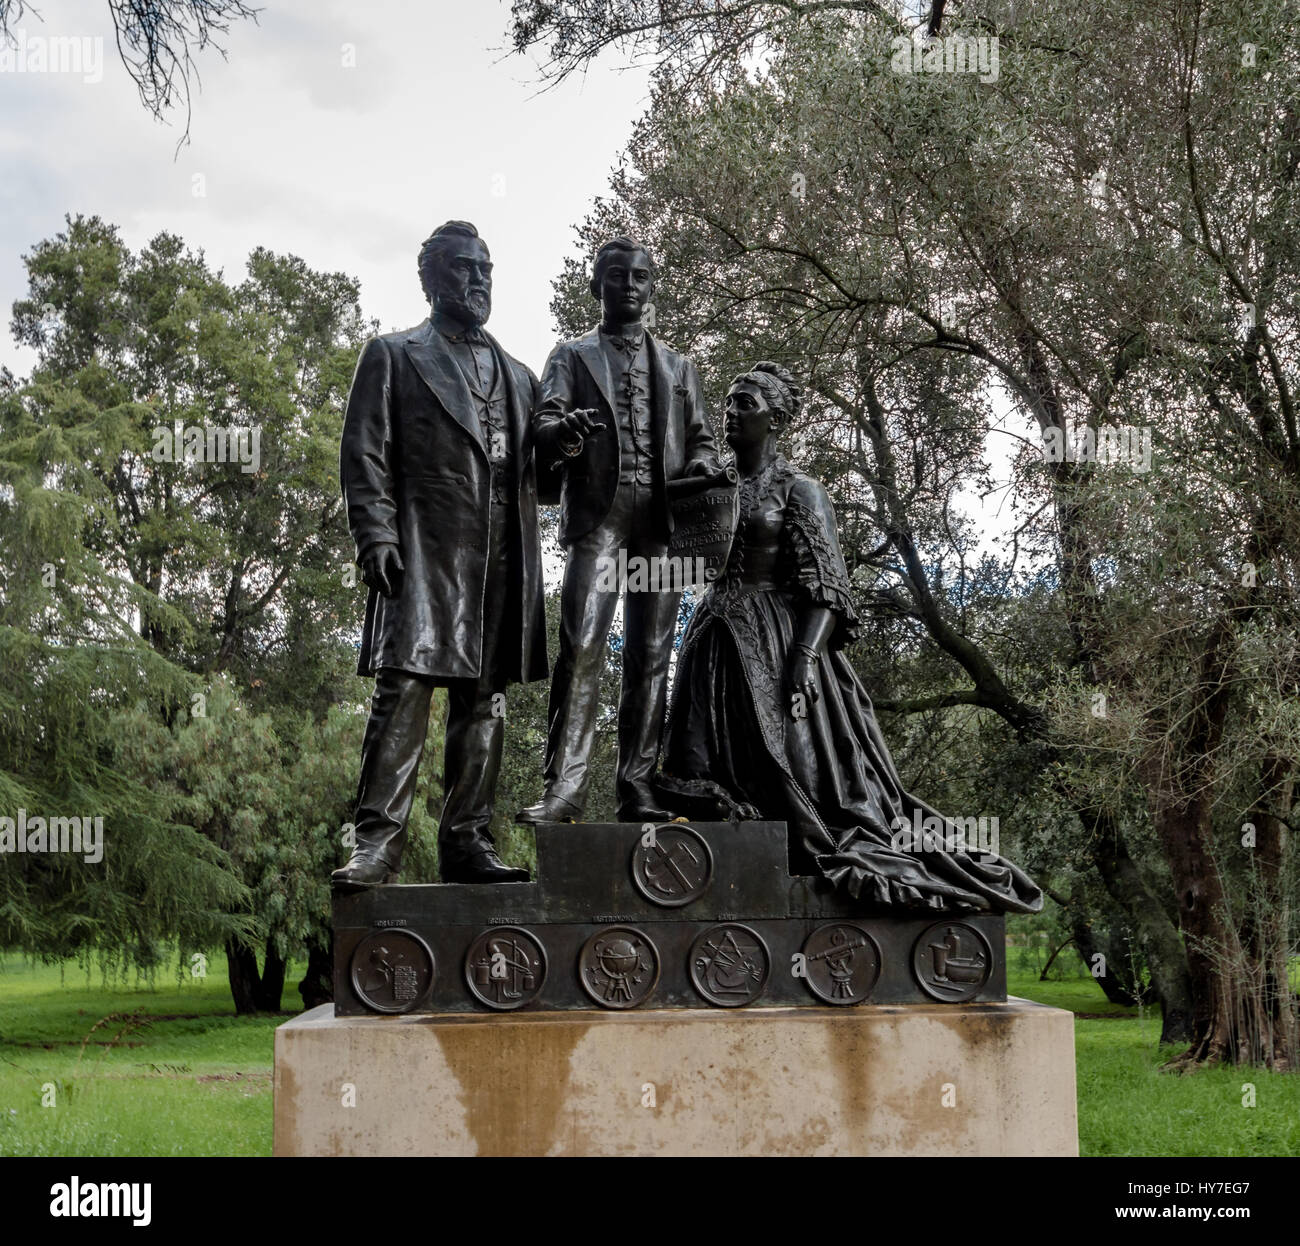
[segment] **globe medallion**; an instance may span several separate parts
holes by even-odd
[[[634,928],[615,926],[598,931],[587,940],[579,956],[579,976],[582,987],[594,1002],[602,1007],[621,1010],[635,1008],[649,998],[659,981],[660,965],[657,949],[649,937]]]

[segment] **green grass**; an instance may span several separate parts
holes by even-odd
[[[269,1155],[272,1127],[272,1035],[284,1016],[235,1017],[227,983],[224,957],[212,956],[206,979],[160,975],[154,985],[134,981],[105,985],[96,971],[89,977],[76,965],[34,967],[11,955],[0,959],[0,1155]],[[295,987],[303,968],[291,965],[284,997],[287,1006],[299,1002]],[[114,1013],[126,1016],[94,1026]]]
[[[230,1000],[224,958],[212,956],[205,980],[160,975],[154,984],[134,980],[108,984],[74,965],[33,967],[11,954],[0,958],[0,1155],[268,1155],[272,1144],[272,1033],[286,1015],[237,1018]],[[1158,1071],[1177,1049],[1159,1048],[1159,1015],[1110,1005],[1090,977],[1039,982],[1035,971],[1010,968],[1009,993],[1093,1017],[1076,1019],[1080,1147],[1083,1155],[1223,1156],[1300,1154],[1300,1078],[1253,1069],[1219,1068],[1183,1077]],[[296,1005],[301,966],[289,967],[284,1004]],[[1242,1106],[1245,1083],[1254,1085],[1255,1107]],[[93,1026],[113,1013],[129,1017]],[[53,1085],[53,1107],[41,1104]]]
[[[1219,1067],[1185,1075],[1160,1072],[1160,1066],[1179,1053],[1180,1047],[1160,1047],[1160,1011],[1128,1009],[1110,1003],[1090,977],[1039,982],[1037,973],[1008,969],[1008,993],[1077,1012],[1104,1015],[1106,1019],[1075,1018],[1077,1090],[1081,1155],[1103,1156],[1292,1156],[1300,1154],[1300,1076],[1279,1074],[1256,1068]],[[1245,1107],[1246,1085],[1254,1086],[1254,1107]]]

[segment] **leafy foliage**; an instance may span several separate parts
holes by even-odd
[[[1255,1059],[1294,1068],[1298,1036],[1284,966],[1295,947],[1294,779],[1300,729],[1295,713],[1300,454],[1294,409],[1300,257],[1294,223],[1299,144],[1295,13],[1255,0],[1217,5],[1048,0],[1026,8],[975,2],[932,7],[929,31],[998,40],[997,73],[956,72],[901,7],[865,3],[516,5],[515,46],[546,51],[545,76],[562,77],[608,46],[657,57],[656,94],[556,286],[555,313],[565,323],[582,307],[584,262],[604,236],[631,232],[654,246],[663,276],[653,302],[659,331],[696,358],[714,399],[747,362],[772,357],[807,379],[809,390],[790,455],[829,485],[863,609],[877,625],[854,656],[870,676],[910,779],[963,816],[993,808],[1015,822],[1025,860],[1052,879],[1076,932],[1104,925],[1122,942],[1134,932],[1158,980],[1169,1036],[1194,1037],[1188,1060]],[[961,498],[1001,494],[1006,531],[982,546]],[[1123,430],[1124,454],[1097,451]],[[1018,446],[1005,468],[993,445]]]
[[[355,639],[362,597],[342,516],[336,472],[343,403],[360,342],[370,330],[361,317],[355,280],[312,271],[298,258],[254,251],[245,280],[232,286],[173,235],[161,234],[137,254],[99,219],[78,217],[27,256],[30,291],[14,308],[14,332],[38,352],[38,365],[24,385],[7,378],[0,404],[0,645],[10,677],[1,690],[0,801],[6,811],[103,816],[106,852],[100,865],[64,856],[0,858],[0,941],[51,956],[80,948],[146,965],[164,940],[192,948],[232,941],[282,959],[328,939],[328,871],[341,857],[360,733],[363,686],[355,675]],[[204,435],[187,456],[191,429]],[[213,427],[235,435],[214,442]]]

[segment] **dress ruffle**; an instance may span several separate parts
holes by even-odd
[[[830,641],[834,647],[841,647],[856,640],[859,630],[859,621],[852,599],[850,582],[837,546],[828,538],[820,515],[814,510],[791,499],[787,502],[785,510],[786,525],[782,532],[787,544],[790,585],[813,605],[830,609],[837,616],[837,628]]]

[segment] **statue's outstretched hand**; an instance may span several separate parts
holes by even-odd
[[[383,596],[391,598],[400,591],[404,568],[398,546],[392,543],[382,543],[373,547],[361,561],[362,578],[366,585],[380,592]]]

